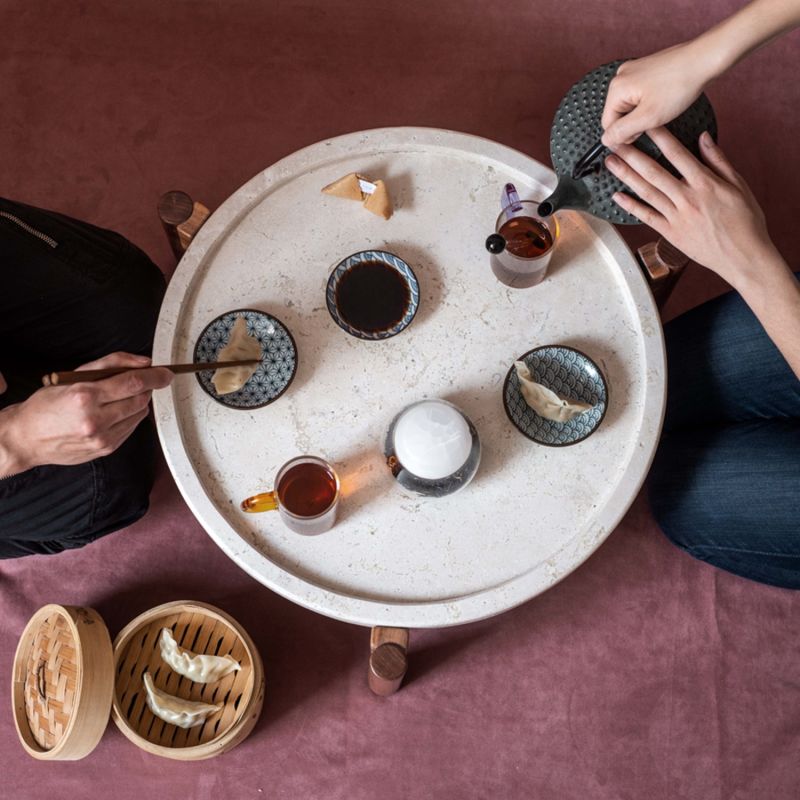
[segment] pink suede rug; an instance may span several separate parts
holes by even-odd
[[[485,798],[779,800],[797,797],[800,774],[800,596],[719,573],[678,552],[660,535],[642,496],[613,535],[587,563],[548,593],[494,620],[440,631],[412,631],[410,673],[401,692],[379,700],[365,687],[368,631],[315,615],[280,598],[241,572],[201,530],[164,469],[145,520],[82,551],[0,563],[0,675],[8,693],[14,649],[26,621],[43,603],[92,605],[104,616],[113,635],[141,611],[172,599],[199,599],[222,607],[249,629],[265,661],[267,688],[263,716],[249,740],[221,758],[191,765],[159,759],[136,748],[111,725],[96,751],[81,762],[52,764],[31,760],[17,742],[7,693],[0,719],[0,797],[19,800],[46,798],[343,798]],[[249,0],[82,2],[32,1],[0,5],[0,95],[2,99],[0,194],[118,229],[149,252],[169,275],[174,265],[153,209],[161,192],[181,187],[213,208],[256,172],[302,146],[343,132],[388,125],[423,125],[465,131],[495,139],[548,162],[548,129],[560,96],[587,70],[613,58],[643,54],[696,34],[740,5],[719,0],[703,4],[618,0],[592,5],[575,0],[427,1],[364,0],[264,3]],[[760,51],[708,90],[718,114],[721,143],[763,203],[774,239],[786,255],[796,243],[800,146],[796,80],[800,38],[794,34]],[[666,310],[672,315],[725,289],[701,268],[692,268]],[[625,232],[634,245],[651,238],[645,230]]]

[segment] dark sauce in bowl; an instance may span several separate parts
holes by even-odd
[[[411,303],[411,294],[405,277],[391,266],[382,261],[362,261],[354,265],[341,276],[335,291],[336,305],[339,314],[344,321],[355,329],[368,333],[378,333],[390,330],[404,318]]]

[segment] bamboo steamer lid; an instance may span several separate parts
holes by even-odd
[[[153,608],[133,620],[118,635],[113,646],[106,626],[98,613],[90,608],[48,605],[37,611],[23,631],[15,656],[12,689],[15,722],[22,745],[32,757],[43,760],[77,760],[89,754],[100,741],[111,715],[122,733],[143,750],[168,758],[189,761],[211,758],[232,749],[249,735],[260,716],[264,697],[264,673],[261,658],[248,634],[235,620],[218,608],[194,601],[178,601]],[[175,673],[162,661],[158,641],[163,627],[171,628],[178,644],[197,653],[230,655],[240,663],[241,669],[212,684],[196,683]],[[183,729],[156,718],[146,705],[143,672],[149,672],[158,688],[187,700],[200,700],[222,706],[197,728]]]
[[[29,621],[18,644],[13,669],[12,691],[15,722],[19,737],[25,750],[35,758],[43,760],[75,760],[83,758],[95,748],[107,726],[113,691],[113,655],[109,633],[101,617],[93,609],[52,604],[43,607]]]

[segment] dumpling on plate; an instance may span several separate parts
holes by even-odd
[[[230,335],[227,345],[220,350],[217,356],[217,361],[256,359],[262,359],[262,349],[261,344],[258,340],[247,333],[247,324],[245,318],[240,316],[236,320]],[[212,378],[215,389],[219,395],[229,394],[240,390],[255,372],[258,364],[226,367],[217,370]]]
[[[514,364],[519,381],[522,394],[527,404],[539,415],[547,419],[558,422],[567,422],[576,416],[592,409],[593,405],[574,400],[563,399],[550,389],[539,383],[535,382],[528,366],[522,361],[516,361]]]

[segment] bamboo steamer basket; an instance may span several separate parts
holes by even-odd
[[[15,658],[12,691],[16,727],[24,748],[32,757],[44,760],[77,760],[89,754],[100,740],[111,716],[122,733],[139,747],[151,753],[176,760],[191,761],[215,757],[235,747],[249,735],[260,716],[264,697],[264,677],[262,661],[250,637],[233,618],[214,606],[192,601],[177,601],[153,608],[133,620],[116,636],[113,646],[102,618],[91,608],[45,605],[31,619],[21,637]],[[242,668],[212,684],[195,683],[173,672],[160,658],[159,638],[162,627],[170,627],[178,644],[197,653],[233,656]],[[182,698],[218,704],[222,708],[197,728],[183,729],[158,719],[147,707],[142,675],[149,671],[157,688]]]
[[[212,606],[195,602],[172,602],[149,610],[132,621],[117,636],[114,643],[115,690],[111,717],[125,736],[147,752],[178,760],[201,760],[222,754],[240,743],[253,729],[261,712],[264,696],[264,674],[261,659],[250,637],[230,616]],[[230,655],[241,663],[241,669],[212,684],[195,683],[175,673],[161,659],[158,641],[163,627],[171,628],[178,644],[195,652],[216,655]],[[222,705],[221,711],[210,716],[204,725],[185,730],[156,718],[146,705],[142,676],[145,671],[150,673],[157,688],[186,699]]]

